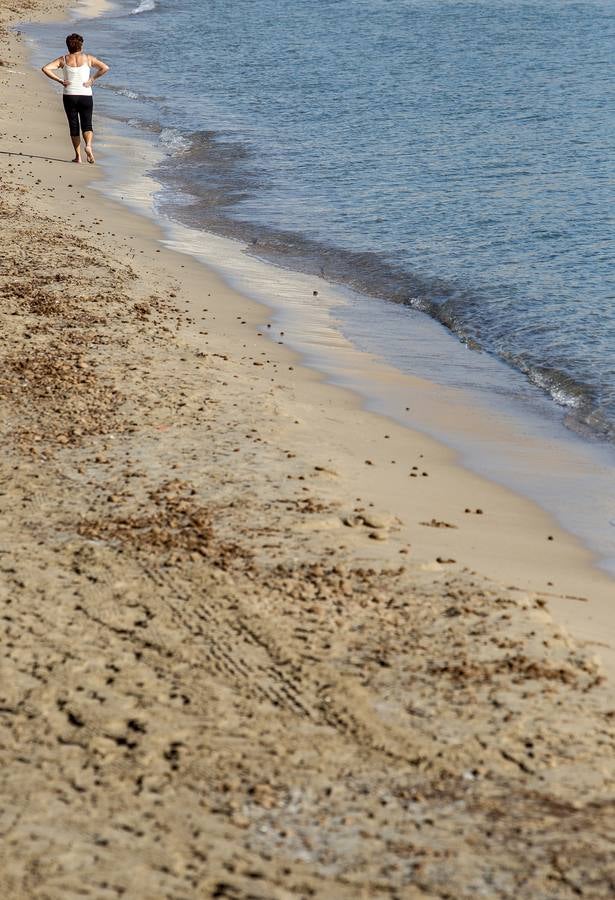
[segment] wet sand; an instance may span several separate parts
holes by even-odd
[[[196,261],[162,248],[155,225],[103,199],[91,187],[92,167],[72,165],[59,95],[28,66],[19,39],[0,33],[2,67],[0,365],[0,604],[3,611],[1,864],[3,895],[13,898],[228,898],[608,897],[614,890],[615,702],[610,671],[611,580],[592,568],[590,555],[532,504],[459,468],[450,450],[363,409],[351,393],[330,387],[286,349],[283,335],[268,336],[266,311],[237,294]],[[37,6],[2,12],[2,24],[46,11]]]

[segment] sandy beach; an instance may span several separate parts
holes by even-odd
[[[614,581],[595,567],[591,554],[532,503],[461,468],[450,449],[362,408],[358,398],[305,367],[269,325],[267,309],[240,295],[196,260],[163,247],[158,226],[95,191],[98,169],[73,165],[60,95],[28,62],[24,41],[8,28],[25,19],[63,14],[63,4],[17,3],[0,9],[1,140],[0,145],[0,421],[0,601],[2,612],[0,875],[3,897],[20,898],[326,898],[607,898],[615,893],[615,716]],[[381,367],[374,377],[398,377]]]

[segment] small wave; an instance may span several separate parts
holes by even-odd
[[[529,368],[526,373],[529,380],[551,396],[559,405],[571,408],[578,409],[588,402],[588,395],[581,385],[577,384],[570,378],[557,371],[537,368]]]
[[[502,358],[509,364],[521,371],[530,382],[549,395],[559,405],[573,411],[580,417],[587,417],[595,408],[595,400],[592,386],[559,369],[539,364],[522,355],[516,355],[508,353],[501,353]]]
[[[171,128],[163,128],[160,134],[160,143],[163,144],[166,150],[174,154],[184,153],[191,149],[192,143],[190,139],[180,132]]]
[[[134,8],[131,12],[132,15],[139,14],[144,12],[151,11],[157,6],[155,0],[141,0],[138,6]]]
[[[481,352],[483,348],[477,337],[471,334],[458,313],[459,306],[463,304],[463,293],[452,285],[438,279],[424,280],[421,285],[423,291],[421,296],[410,296],[403,302],[407,305],[430,316],[450,331],[471,350]],[[451,293],[458,295],[450,297]]]
[[[139,99],[139,95],[135,92],[128,89],[120,88],[115,89],[115,93],[120,94],[118,95],[124,96],[130,99]]]
[[[615,440],[615,428],[611,418],[601,404],[592,385],[556,368],[533,364],[523,357],[516,357],[509,354],[501,354],[505,361],[525,374],[529,381],[547,394],[561,407],[566,410],[564,421],[568,427],[587,438],[600,438],[611,442]]]
[[[142,102],[153,103],[157,103],[164,99],[159,96],[146,94],[141,92],[137,92],[127,87],[110,83],[112,82],[106,83],[102,82],[99,89],[113,94],[125,97],[132,100],[138,100]]]

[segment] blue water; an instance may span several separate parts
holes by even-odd
[[[309,0],[209,0],[147,0],[121,4],[113,15],[83,24],[87,48],[113,66],[97,92],[98,109],[156,132],[167,155],[155,174],[164,186],[157,201],[162,209],[185,223],[241,237],[259,254],[295,269],[316,272],[377,298],[420,308],[441,321],[467,344],[505,360],[567,409],[567,423],[579,430],[615,441],[615,246],[613,241],[615,97],[615,8],[611,0]]]

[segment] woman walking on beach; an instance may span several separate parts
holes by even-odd
[[[74,33],[65,38],[69,53],[56,59],[41,68],[43,73],[52,80],[62,84],[64,88],[63,97],[64,108],[68,119],[71,139],[75,154],[73,162],[81,164],[80,135],[81,130],[85,144],[85,151],[88,163],[94,164],[95,160],[92,147],[93,134],[92,123],[93,102],[92,91],[92,83],[109,71],[109,66],[92,55],[82,52],[83,36]],[[62,78],[56,74],[59,69],[63,69]],[[92,76],[91,69],[96,70]]]

